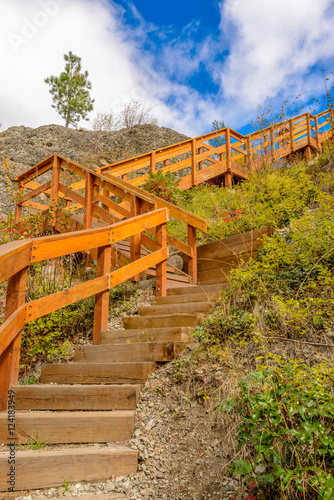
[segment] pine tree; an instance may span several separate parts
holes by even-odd
[[[88,71],[82,72],[81,67],[81,58],[69,51],[68,55],[64,53],[65,69],[58,77],[54,76],[50,76],[43,81],[52,87],[48,90],[52,94],[53,106],[65,121],[65,127],[68,127],[72,123],[75,127],[81,118],[86,119],[87,114],[93,110],[93,104],[94,100],[90,98],[89,92],[91,89],[91,83],[88,79]]]

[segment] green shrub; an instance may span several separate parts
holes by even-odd
[[[266,498],[294,498],[298,496],[310,499],[332,499],[334,495],[334,429],[333,425],[334,413],[334,398],[332,390],[334,367],[325,363],[311,368],[298,361],[291,360],[287,363],[277,358],[275,367],[264,367],[252,373],[240,383],[240,393],[239,398],[220,405],[220,409],[232,412],[236,408],[240,414],[242,423],[239,428],[236,438],[238,442],[238,450],[244,449],[248,455],[245,460],[235,460],[231,473],[245,477],[250,483],[249,488],[262,491]]]
[[[146,181],[142,188],[147,191],[158,196],[163,199],[171,203],[176,204],[180,202],[183,197],[183,193],[178,187],[180,180],[176,179],[170,172],[165,173],[161,170],[154,173],[150,172]]]

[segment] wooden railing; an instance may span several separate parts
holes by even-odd
[[[42,211],[53,213],[53,224],[58,230],[63,232],[70,214],[75,214],[77,210],[83,212],[82,223],[74,224],[75,218],[71,218],[71,226],[66,230],[74,230],[76,225],[85,229],[91,228],[95,220],[110,224],[160,208],[168,208],[171,216],[187,224],[188,228],[188,244],[167,234],[167,244],[186,254],[188,258],[188,273],[195,284],[197,279],[196,230],[207,231],[207,225],[206,221],[155,196],[148,193],[124,180],[109,174],[105,176],[93,171],[59,155],[53,155],[22,174],[16,179],[20,195],[16,207],[15,222],[19,223],[22,213],[22,207],[29,207]],[[153,252],[156,244],[154,230],[150,230],[154,238],[145,234],[134,236],[131,240],[131,262],[139,258],[141,245]],[[31,200],[43,193],[49,197],[48,204],[37,203]],[[50,170],[52,179],[42,184],[35,182],[36,177],[44,176]],[[65,180],[61,179],[67,172],[76,178],[70,178]],[[26,193],[27,188],[32,191]]]
[[[110,174],[120,177],[135,186],[142,186],[145,182],[149,173],[161,169],[164,173],[169,172],[176,174],[180,179],[179,187],[184,190],[218,176],[223,176],[225,188],[231,186],[233,178],[246,179],[252,169],[257,168],[265,162],[280,162],[300,150],[305,150],[307,158],[310,158],[311,150],[319,150],[323,141],[333,134],[333,110],[329,109],[314,116],[308,112],[247,135],[242,135],[228,127],[200,136],[129,159],[99,168],[99,172],[104,175]]]
[[[25,240],[20,240],[2,245],[0,249],[0,283],[8,281],[4,322],[0,328],[0,411],[6,409],[6,399],[9,388],[17,382],[18,376],[22,328],[26,324],[52,312],[89,297],[95,295],[93,338],[93,344],[99,344],[101,331],[108,329],[109,295],[110,289],[148,269],[151,265],[156,265],[156,295],[163,297],[166,293],[166,263],[169,253],[166,243],[166,223],[169,218],[168,210],[163,208],[102,228],[85,230],[57,235]],[[29,265],[49,259],[53,259],[77,252],[88,251],[94,248],[97,249],[97,265],[96,278],[51,295],[46,296],[30,302],[26,302],[26,285]],[[149,255],[139,259],[115,271],[111,271],[111,245],[128,237],[134,237],[154,227],[156,232],[155,250]]]

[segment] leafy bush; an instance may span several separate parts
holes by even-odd
[[[236,407],[241,417],[242,423],[237,433],[238,450],[246,448],[248,455],[245,460],[235,460],[231,473],[246,477],[252,489],[262,490],[266,498],[294,498],[298,496],[311,499],[332,499],[334,495],[334,478],[333,474],[334,456],[334,397],[331,391],[334,371],[334,367],[326,363],[311,368],[298,361],[291,360],[287,363],[281,359],[276,359],[276,367],[264,367],[252,373],[240,383],[240,393],[239,398],[220,405],[220,409],[232,412]]]
[[[161,170],[159,170],[155,173],[150,172],[146,181],[144,185],[143,184],[143,189],[158,196],[163,199],[171,203],[176,204],[181,201],[183,197],[182,192],[178,187],[180,181],[175,178],[170,172],[165,173]]]

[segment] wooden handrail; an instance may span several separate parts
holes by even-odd
[[[119,284],[156,265],[156,295],[166,295],[166,263],[169,253],[166,243],[166,237],[158,236],[166,233],[166,222],[170,219],[167,208],[161,208],[106,227],[37,238],[5,244],[0,247],[0,283],[8,280],[6,303],[5,320],[0,329],[0,411],[6,409],[6,396],[10,386],[17,382],[21,332],[24,325],[43,316],[86,298],[95,295],[95,304],[93,338],[93,344],[99,343],[101,330],[108,327],[109,290]],[[28,268],[30,264],[82,251],[87,251],[98,247],[97,268],[97,277],[88,281],[48,296],[26,303],[25,298],[25,290]],[[115,271],[110,271],[110,250],[112,245],[126,238],[134,236],[152,228],[156,228],[157,238],[155,251],[126,265]]]

